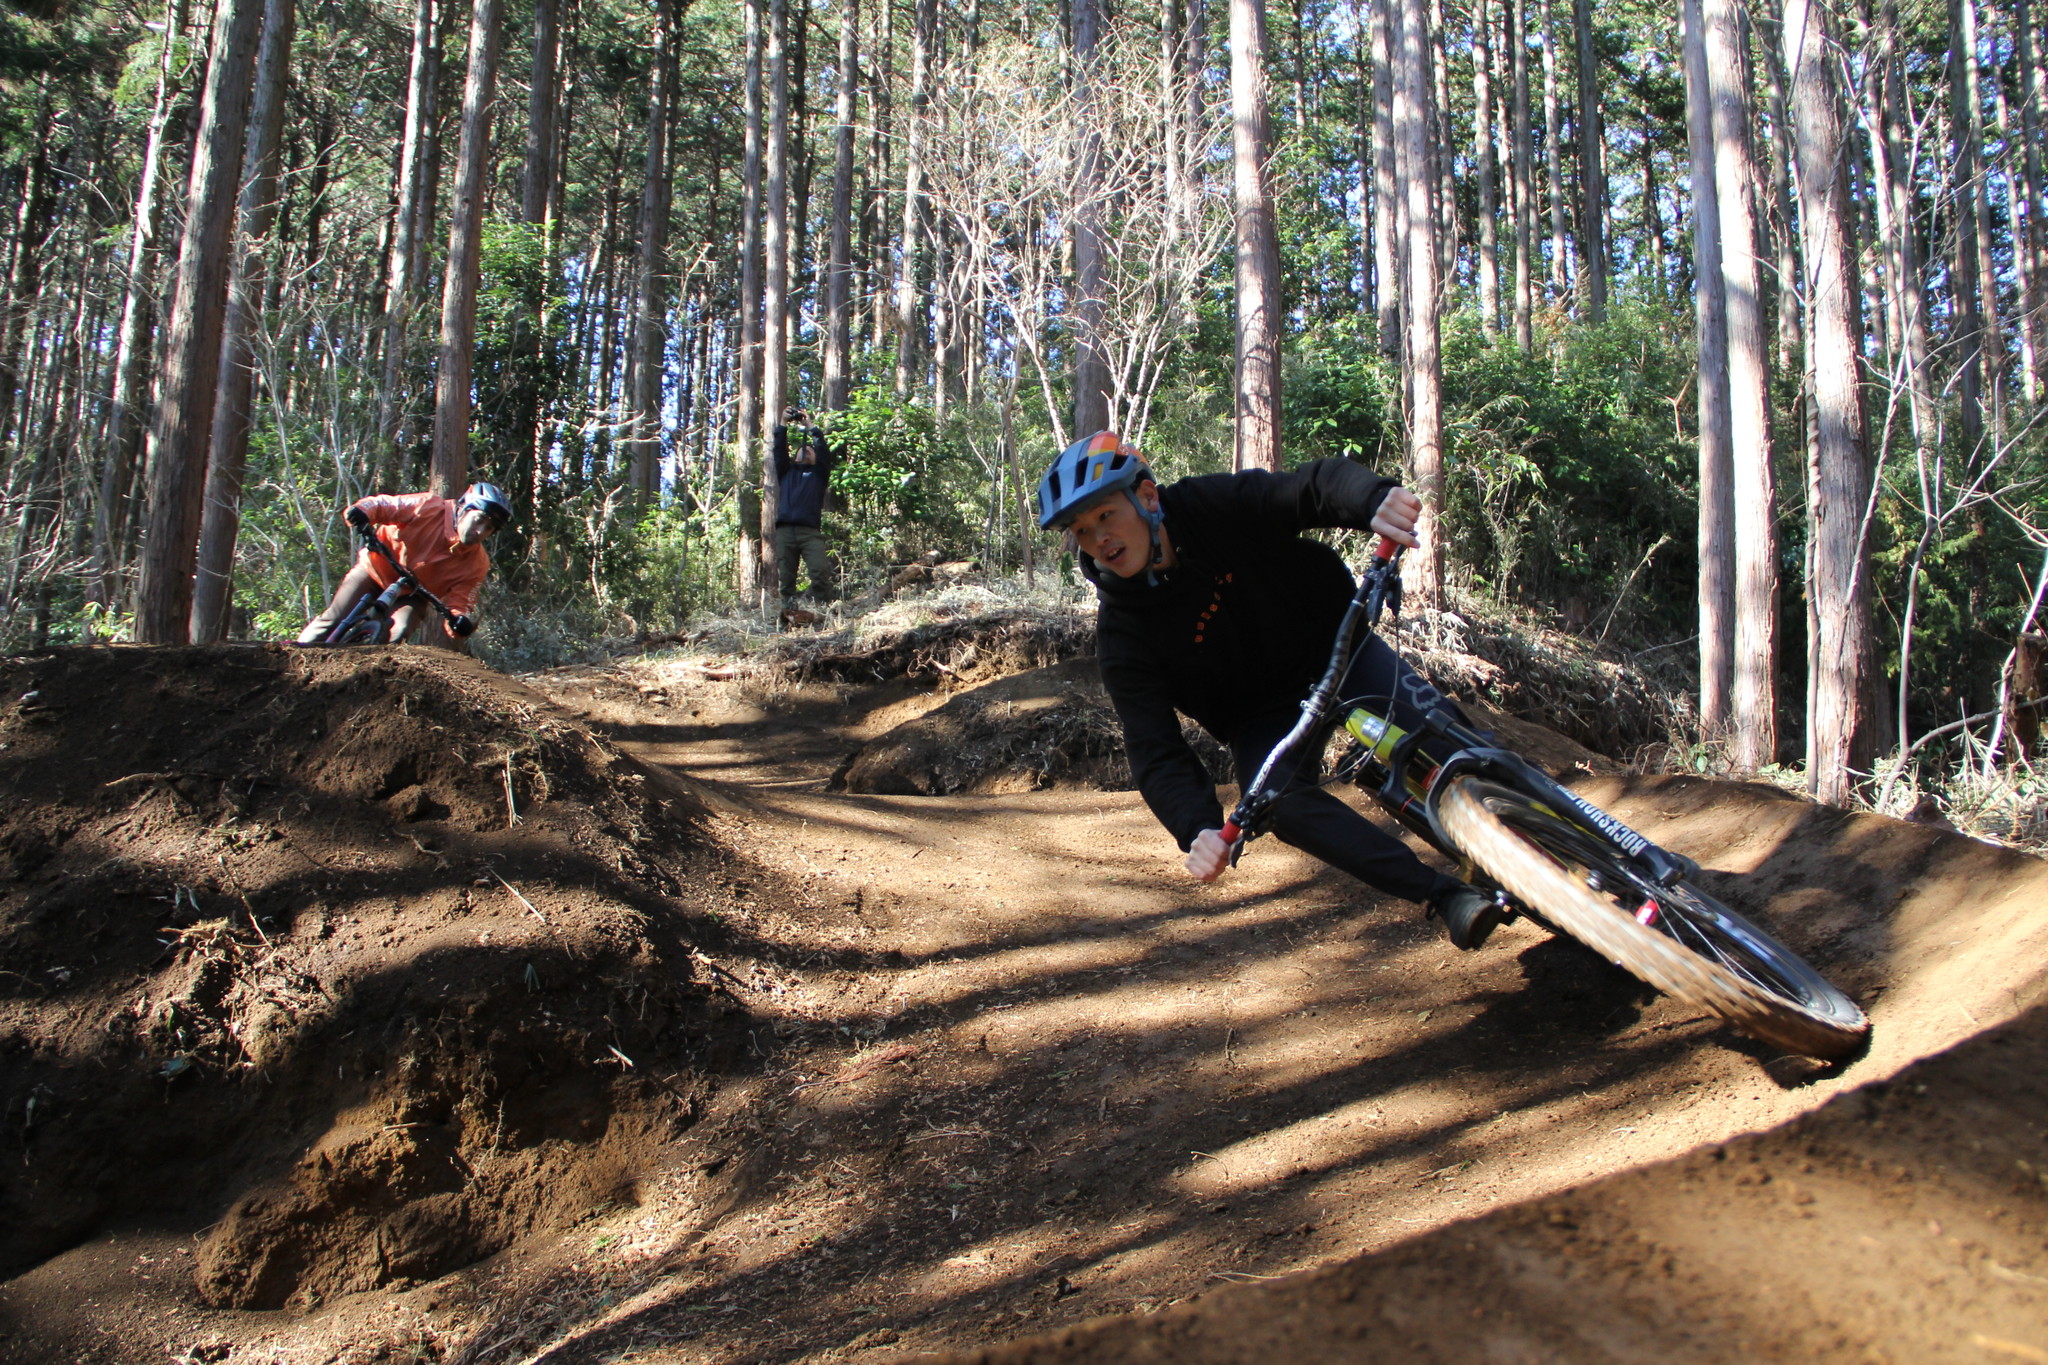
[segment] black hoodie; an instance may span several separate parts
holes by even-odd
[[[792,525],[820,528],[830,476],[837,464],[837,453],[820,427],[798,428],[799,441],[812,447],[815,453],[813,463],[800,463],[789,452],[789,428],[779,424],[772,430],[771,449],[778,483],[777,526]]]
[[[1337,552],[1298,533],[1313,527],[1368,527],[1386,493],[1399,484],[1355,462],[1331,458],[1280,475],[1258,470],[1182,479],[1161,491],[1161,504],[1177,564],[1150,584],[1142,573],[1128,580],[1099,573],[1084,555],[1081,564],[1099,588],[1097,646],[1102,676],[1121,722],[1134,778],[1149,807],[1185,850],[1200,831],[1224,822],[1212,780],[1183,738],[1176,711],[1187,714],[1227,745],[1249,724],[1294,711],[1326,667],[1335,630],[1356,583]]]

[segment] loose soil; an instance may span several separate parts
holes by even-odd
[[[1803,951],[1872,1012],[1870,1050],[1833,1069],[1773,1054],[1524,923],[1461,955],[1416,914],[1269,840],[1215,887],[1194,885],[1137,798],[1019,748],[1037,780],[974,779],[947,795],[849,793],[831,779],[948,721],[898,730],[955,701],[954,717],[1020,719],[1041,681],[964,703],[911,680],[824,679],[768,690],[674,660],[508,681],[451,656],[407,649],[318,654],[271,648],[61,651],[0,664],[0,1275],[0,1361],[796,1361],[936,1354],[949,1360],[1552,1359],[2048,1360],[2048,875],[2038,861],[1926,827],[1827,810],[1766,787],[1628,775],[1553,736],[1540,756],[1597,801],[1713,870],[1714,889]]]

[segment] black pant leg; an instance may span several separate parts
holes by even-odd
[[[1378,714],[1387,715],[1384,702],[1391,697],[1393,706],[1392,723],[1411,733],[1421,726],[1430,709],[1444,710],[1460,723],[1471,727],[1472,721],[1456,702],[1442,693],[1405,663],[1377,634],[1355,656],[1339,687],[1340,716],[1345,713],[1343,707],[1364,701]],[[1423,748],[1440,762],[1457,747],[1451,740],[1434,739],[1425,742]]]
[[[1384,892],[1417,902],[1424,901],[1450,879],[1428,867],[1405,845],[1318,784],[1321,749],[1303,756],[1292,773],[1274,775],[1287,793],[1272,807],[1267,828],[1278,838]],[[1257,720],[1243,729],[1231,747],[1240,785],[1248,784],[1273,747],[1292,725],[1296,714],[1283,713]]]

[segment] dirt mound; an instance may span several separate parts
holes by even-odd
[[[952,615],[868,634],[846,631],[788,639],[767,653],[766,660],[795,681],[831,680],[866,683],[902,678],[957,685],[977,683],[1094,652],[1093,615],[1014,610]]]
[[[850,792],[891,795],[995,794],[1071,786],[1127,791],[1133,783],[1120,729],[1092,655],[1018,674],[960,692],[941,706],[900,725],[862,747],[835,778],[834,785]],[[1228,756],[1220,745],[1197,727],[1187,725],[1186,736],[1217,782],[1232,781]]]
[[[834,776],[832,786],[849,792],[883,795],[999,794],[1072,786],[1125,791],[1134,786],[1119,724],[1092,656],[1085,656],[959,691],[947,701],[862,744]],[[1617,764],[1553,731],[1506,715],[1482,703],[1468,703],[1475,721],[1533,760],[1559,773],[1619,770]],[[1184,737],[1218,784],[1236,780],[1225,748],[1195,724],[1183,722]],[[1349,746],[1348,737],[1338,735],[1333,751]]]
[[[703,1067],[731,1050],[733,1006],[698,979],[692,941],[718,896],[684,888],[701,809],[687,791],[559,721],[548,704],[450,655],[416,650],[315,652],[266,647],[201,650],[74,649],[0,664],[0,1093],[6,1100],[0,1151],[16,1173],[0,1189],[0,1274],[12,1274],[80,1241],[106,1222],[225,1214],[197,1254],[198,1284],[212,1303],[267,1308],[433,1277],[620,1196],[648,1151],[693,1118]]]
[[[1653,676],[1641,659],[1623,659],[1569,633],[1545,629],[1498,614],[1463,615],[1409,604],[1390,632],[1399,631],[1397,642],[1405,657],[1439,689],[1463,702],[1482,701],[1500,713],[1541,726],[1580,745],[1617,758],[1630,758],[1649,745],[1663,745],[1684,728],[1690,712],[1691,680],[1676,676]]]

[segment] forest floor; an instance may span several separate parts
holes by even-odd
[[[0,1277],[0,1362],[880,1361],[925,1353],[956,1361],[1532,1360],[2048,1361],[2048,865],[1938,829],[1821,808],[1765,786],[1625,774],[1558,739],[1545,757],[1591,797],[1717,873],[1716,888],[1805,953],[1872,1013],[1870,1049],[1835,1068],[1774,1054],[1522,922],[1465,955],[1420,917],[1269,839],[1218,885],[1198,887],[1134,794],[1077,785],[932,796],[852,794],[831,784],[853,753],[949,700],[910,680],[765,686],[680,658],[560,671],[518,683],[437,652],[75,649],[0,662]]]

